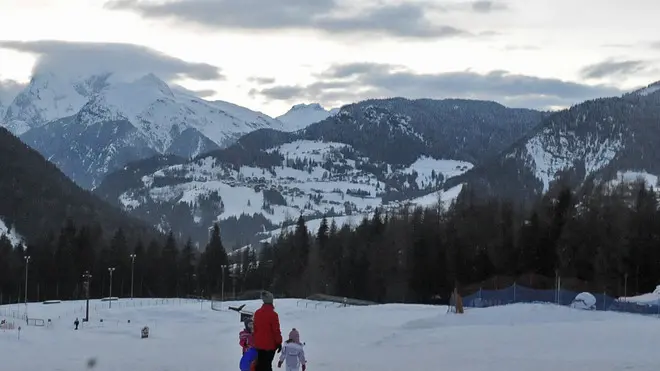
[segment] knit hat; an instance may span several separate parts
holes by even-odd
[[[300,343],[300,336],[298,331],[294,328],[290,331],[289,335],[289,339],[292,340],[297,343]]]
[[[244,320],[244,324],[246,329],[250,327],[248,326],[251,324],[253,324],[253,319],[250,317],[249,317]]]
[[[273,304],[274,298],[273,299],[273,294],[268,291],[262,291],[261,296],[261,298],[264,304]]]

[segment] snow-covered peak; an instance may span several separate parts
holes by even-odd
[[[62,77],[52,72],[41,72],[34,75],[26,88],[14,98],[13,102],[7,107],[4,119],[4,125],[17,136],[30,129],[60,118],[76,114],[87,102],[91,96],[105,86],[104,82],[108,75],[90,77],[86,79],[78,80]]]
[[[295,131],[306,127],[312,124],[323,120],[333,115],[333,113],[325,109],[318,103],[313,103],[309,104],[296,104],[285,114],[276,118],[284,123],[286,131]]]
[[[318,103],[312,103],[308,104],[300,103],[302,104],[297,104],[293,106],[292,105],[291,111],[302,110],[310,110],[327,111]]]
[[[150,73],[130,84],[129,85],[133,87],[137,90],[142,89],[146,91],[157,91],[164,95],[171,97],[175,97],[173,93],[169,86],[162,80],[152,73]]]
[[[174,136],[188,128],[194,128],[219,146],[228,145],[239,136],[260,128],[271,128],[280,130],[284,127],[280,122],[260,113],[229,103],[220,101],[210,102],[182,91],[172,89],[162,80],[153,74],[149,74],[131,82],[113,84],[94,97],[80,113],[82,122],[89,125],[106,120],[128,119],[148,139],[151,147],[163,154],[173,142]]]

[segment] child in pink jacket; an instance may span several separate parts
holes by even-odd
[[[252,318],[249,318],[244,321],[245,327],[239,334],[239,343],[242,349],[242,353],[245,354],[249,348],[253,346],[253,322]]]
[[[306,371],[306,362],[303,345],[300,341],[300,334],[294,327],[289,334],[289,338],[283,346],[280,357],[279,356],[278,368],[280,368],[285,360],[286,362],[286,371],[298,371],[301,364],[302,368],[302,371]]]

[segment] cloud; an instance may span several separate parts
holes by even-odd
[[[111,0],[105,4],[105,8],[115,10],[127,10],[135,12],[145,18],[163,19],[200,26],[211,29],[272,30],[311,30],[333,35],[365,34],[370,35],[383,35],[416,39],[443,38],[461,36],[474,36],[480,34],[470,32],[440,22],[429,17],[447,10],[431,2],[427,3],[403,3],[357,8],[347,8],[334,0],[315,0],[311,1],[291,0],[179,0],[156,3],[139,0]],[[485,9],[488,5],[476,5],[477,9]],[[476,3],[490,3],[485,0]]]
[[[491,13],[497,11],[506,10],[509,8],[505,4],[499,3],[492,1],[482,0],[474,1],[471,5],[473,11],[480,13]]]
[[[271,77],[251,77],[247,79],[249,80],[247,81],[255,83],[259,85],[267,85],[275,83],[276,79]]]
[[[508,45],[504,46],[503,50],[508,51],[530,51],[541,50],[541,47],[533,45],[517,45],[513,44],[515,45]]]
[[[647,71],[650,67],[648,62],[640,60],[625,60],[623,61],[608,60],[601,62],[583,67],[580,71],[581,76],[586,79],[599,79],[609,77],[630,75],[633,74]]]
[[[133,79],[149,73],[153,73],[166,81],[170,81],[184,78],[202,81],[213,81],[225,79],[219,67],[204,63],[189,62],[140,45],[116,43],[71,42],[51,40],[29,41],[0,41],[0,48],[33,54],[38,57],[32,73],[45,72],[53,72],[65,76],[82,76],[108,72],[112,72],[115,77]]]
[[[175,91],[194,96],[194,97],[207,98],[211,97],[217,94],[217,92],[213,90],[209,89],[189,89],[180,85],[176,84],[170,84],[170,88]]]
[[[568,106],[581,101],[598,97],[619,95],[623,93],[619,88],[606,85],[589,85],[555,79],[516,74],[499,70],[483,74],[470,71],[461,71],[430,74],[415,73],[403,66],[371,63],[353,63],[333,66],[315,76],[317,81],[308,85],[299,85],[277,86],[252,89],[251,95],[293,103],[301,101],[318,101],[327,106],[336,106],[370,98],[381,98],[399,96],[413,99],[420,98],[461,98],[491,100],[513,107],[524,107],[545,109],[552,106]]]
[[[13,80],[0,80],[0,106],[8,106],[13,100],[20,92],[22,90],[26,87],[26,85]],[[2,119],[1,114],[0,119]]]

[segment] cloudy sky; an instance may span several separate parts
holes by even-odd
[[[660,80],[660,35],[657,27],[660,4],[657,0],[604,1],[598,0],[149,0],[0,0],[0,104],[5,102],[35,73],[49,71],[66,77],[110,71],[127,80],[151,72],[170,82],[179,84],[209,99],[225,100],[275,116],[284,113],[292,104],[318,102],[329,108],[361,99],[393,96],[442,98],[457,97],[494,100],[509,106],[540,108],[567,106],[585,99],[615,95]]]

